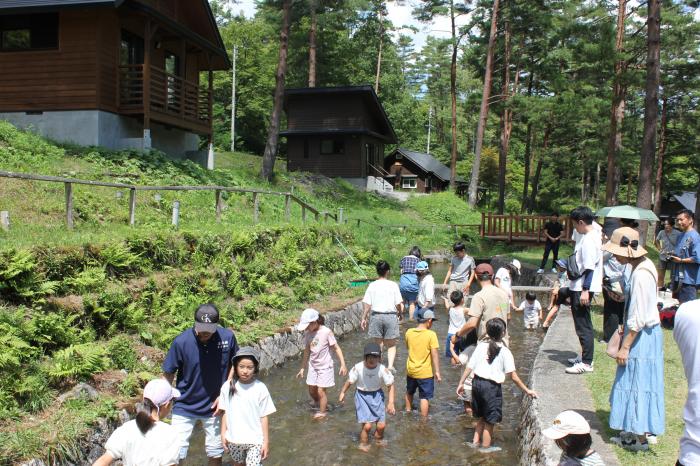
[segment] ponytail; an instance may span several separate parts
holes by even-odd
[[[506,324],[504,320],[500,318],[491,318],[486,324],[486,328],[487,334],[490,338],[487,360],[490,365],[500,353],[501,347],[498,343],[501,343],[506,330]]]
[[[152,417],[152,411],[154,410],[158,411],[158,407],[150,400],[146,398],[144,398],[142,403],[137,404],[136,423],[141,433],[145,435],[153,426],[155,422]]]

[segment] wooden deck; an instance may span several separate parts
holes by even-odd
[[[481,237],[497,241],[503,241],[509,243],[514,243],[537,244],[544,243],[546,240],[543,230],[545,223],[550,220],[550,216],[540,215],[494,214],[495,213],[482,213],[481,227],[480,229]],[[573,226],[568,216],[561,216],[558,221],[564,225],[564,237],[562,241],[566,242],[570,241]]]

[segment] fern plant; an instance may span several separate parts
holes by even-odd
[[[109,365],[109,360],[107,356],[107,352],[104,347],[91,343],[76,345],[72,345],[64,349],[55,352],[48,365],[47,373],[54,382],[61,382],[65,379],[69,379],[82,380],[96,373],[106,370]]]

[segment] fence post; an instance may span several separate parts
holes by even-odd
[[[223,206],[222,191],[220,190],[216,190],[216,220],[217,222],[221,222]]]
[[[290,195],[288,194],[286,195],[285,196],[285,202],[284,206],[285,214],[285,221],[289,222],[290,218]]]
[[[129,225],[132,226],[135,224],[135,219],[136,197],[136,189],[134,188],[130,188],[129,207]]]
[[[316,221],[318,222],[319,220],[319,214],[317,211],[314,215]]]
[[[10,228],[10,224],[9,211],[0,211],[0,226],[3,230],[8,231]]]
[[[343,223],[343,216],[344,210],[343,208],[339,208],[338,213],[338,223],[341,224]]]
[[[177,200],[173,202],[172,217],[172,225],[177,229],[179,225],[180,204],[181,203]]]
[[[481,213],[481,217],[480,236],[483,238],[485,235],[485,212],[483,212]]]
[[[74,226],[73,209],[73,200],[72,183],[66,182],[65,184],[64,182],[65,190],[66,218],[67,227],[72,230]]]
[[[513,231],[513,216],[512,212],[509,216],[509,223],[508,221],[509,227],[509,231],[508,229],[509,235],[509,243],[512,243]]]
[[[359,229],[361,221],[360,219],[357,219],[357,226]]]
[[[257,192],[253,193],[254,213],[253,217],[254,223],[258,223],[259,217],[259,197]]]
[[[306,221],[306,209],[304,205],[301,205],[301,212],[302,222],[305,223]]]

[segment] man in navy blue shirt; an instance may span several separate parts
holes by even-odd
[[[172,384],[177,373],[177,387],[181,395],[175,402],[172,412],[172,425],[178,433],[181,445],[180,460],[186,458],[190,439],[193,429],[197,423],[201,422],[206,435],[205,446],[210,465],[221,465],[224,451],[220,433],[220,420],[218,407],[220,388],[228,377],[232,360],[239,348],[233,332],[219,326],[219,312],[213,304],[208,303],[198,307],[195,313],[195,324],[176,337],[171,346],[162,367],[165,378]]]
[[[675,285],[675,291],[678,301],[682,304],[689,301],[697,299],[697,292],[700,287],[700,235],[694,227],[694,213],[687,209],[683,209],[677,214],[676,219],[682,234],[676,245],[674,254],[669,256],[669,260],[676,264],[673,274],[673,278]]]

